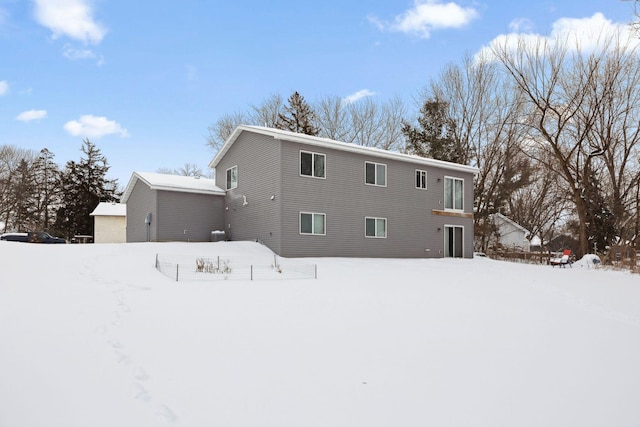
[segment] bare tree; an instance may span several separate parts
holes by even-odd
[[[506,40],[502,45],[494,47],[493,52],[526,98],[527,105],[531,110],[527,123],[532,140],[538,144],[540,149],[552,155],[554,163],[549,170],[555,170],[571,197],[579,223],[580,256],[589,252],[589,237],[587,233],[587,219],[589,207],[584,197],[588,177],[595,158],[603,155],[608,148],[609,140],[596,140],[589,137],[595,125],[602,100],[607,98],[610,88],[601,84],[600,77],[606,58],[605,52],[611,47],[611,39],[589,52],[583,52],[579,46],[568,46],[566,40],[539,40],[533,45],[525,38],[518,38],[516,50]]]
[[[248,118],[248,124],[257,126],[261,126],[273,128],[277,126],[279,115],[283,112],[284,104],[283,97],[279,94],[272,94],[260,104],[251,106],[251,112]]]
[[[357,145],[372,147],[394,151],[404,151],[404,137],[402,131],[402,125],[406,114],[406,110],[401,99],[397,96],[380,104],[369,98],[364,99],[347,105],[347,111],[350,121],[349,130],[345,142],[353,143]]]
[[[23,196],[15,192],[20,191],[18,187],[20,183],[20,178],[25,170],[30,167],[37,155],[32,151],[11,145],[4,145],[0,147],[0,217],[5,225],[5,229],[11,230],[15,229],[20,225],[16,223],[16,215],[18,199]]]
[[[635,243],[637,210],[635,194],[640,180],[640,166],[638,162],[640,155],[640,70],[638,66],[638,51],[629,45],[617,46],[608,52],[599,71],[599,85],[602,89],[595,91],[591,96],[600,98],[592,131],[587,136],[590,149],[604,148],[602,155],[594,165],[595,169],[606,171],[604,178],[609,206],[612,212],[616,228],[621,238]]]
[[[169,168],[165,167],[159,168],[155,171],[158,173],[174,175],[185,176],[200,177],[205,175],[200,167],[194,163],[187,163],[182,166],[178,168]]]
[[[242,112],[238,112],[224,115],[216,121],[213,125],[209,125],[208,129],[207,144],[214,152],[217,152],[222,146],[226,140],[231,134],[236,127],[242,124],[247,124],[247,115]]]
[[[552,239],[563,225],[570,213],[571,203],[564,188],[559,186],[555,174],[551,173],[543,162],[538,162],[533,164],[531,180],[529,184],[514,191],[508,201],[508,213],[511,218],[530,232],[529,239],[538,236],[542,247]],[[527,150],[532,157],[541,157],[544,153],[534,156]]]
[[[524,113],[524,106],[518,90],[503,78],[496,64],[474,60],[471,56],[466,55],[461,65],[453,64],[445,68],[438,78],[431,81],[430,86],[423,91],[421,99],[432,99],[441,100],[447,108],[447,119],[452,125],[452,149],[455,153],[458,162],[479,167],[479,173],[475,181],[474,193],[476,212],[474,216],[474,225],[479,250],[486,250],[492,230],[490,214],[507,210],[507,203],[512,194],[530,183],[530,163],[526,156],[522,156],[522,147],[526,134],[526,129],[520,122],[520,118]]]
[[[247,125],[271,127],[276,127],[279,115],[282,111],[283,105],[283,98],[278,94],[272,94],[261,103],[256,105],[251,105],[249,112],[237,112],[230,114],[225,114],[212,125],[208,126],[208,135],[206,139],[206,143],[214,152],[218,151],[237,126],[242,125]]]
[[[343,101],[343,99],[337,96],[330,96],[322,98],[315,106],[316,113],[316,125],[320,130],[319,136],[339,141],[347,141],[352,132],[351,123],[349,119],[348,104]]]

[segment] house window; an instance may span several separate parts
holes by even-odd
[[[463,185],[464,181],[462,179],[449,177],[445,177],[444,186],[445,209],[454,210],[463,210]]]
[[[314,213],[300,212],[300,234],[311,235],[325,235],[326,217],[324,213]]]
[[[416,188],[421,189],[427,189],[427,171],[421,170],[416,170]]]
[[[226,189],[229,190],[237,188],[238,184],[238,169],[237,165],[226,170]]]
[[[325,178],[325,168],[326,158],[325,154],[302,151],[300,151],[300,175],[313,177],[320,178]]]
[[[386,164],[375,163],[371,162],[365,162],[365,183],[369,185],[382,186],[386,186]]]
[[[387,222],[387,218],[383,218],[365,217],[365,236],[373,238],[386,238]]]

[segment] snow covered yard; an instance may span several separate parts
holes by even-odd
[[[75,245],[42,245],[0,242],[0,426],[6,427],[202,426],[640,426],[640,277],[621,272],[513,264],[480,258],[435,260],[326,259],[304,260],[318,264],[318,279],[196,282],[175,282],[154,269],[155,253],[260,257],[271,255],[263,246],[249,242]]]

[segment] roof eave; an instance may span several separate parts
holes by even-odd
[[[242,125],[238,125],[209,164],[209,168],[215,168],[239,136],[245,130],[269,136],[277,140],[284,140],[327,148],[367,155],[432,166],[444,169],[467,173],[472,173],[474,176],[479,174],[479,168],[471,166],[415,156],[380,149],[380,150],[360,146],[302,134],[284,133],[274,129]]]

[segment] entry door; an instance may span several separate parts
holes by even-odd
[[[463,233],[464,227],[460,226],[445,226],[445,257],[463,257]]]

